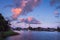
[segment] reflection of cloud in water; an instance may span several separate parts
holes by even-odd
[[[19,35],[12,36],[6,39],[9,40],[57,40],[57,36],[59,40],[60,40],[59,35],[60,37],[59,31],[57,35],[57,32],[48,32],[44,31],[46,32],[42,31],[40,32],[38,31],[20,31],[23,32]]]

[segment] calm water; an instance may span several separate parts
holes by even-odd
[[[50,32],[40,31],[42,32],[36,31],[20,31],[20,35],[18,35],[12,36],[7,38],[6,40],[60,40],[60,32]]]

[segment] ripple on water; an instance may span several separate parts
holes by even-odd
[[[36,31],[24,31],[23,33],[22,31],[20,35],[18,35],[9,37],[5,40],[60,40],[60,32],[50,32],[40,31],[42,32]]]

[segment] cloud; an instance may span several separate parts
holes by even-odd
[[[20,22],[24,22],[26,20],[24,18],[20,18]]]
[[[41,22],[32,17],[29,17],[25,19],[21,18],[20,21],[20,22],[24,22],[28,24],[41,24]]]
[[[50,0],[50,3],[52,6],[57,4],[58,8],[57,6],[56,9],[60,8],[60,4],[59,6],[60,2],[60,0]]]
[[[12,17],[14,18],[14,19],[21,14],[22,10],[21,8],[14,8],[12,9],[13,15]]]
[[[50,0],[50,4],[53,6],[56,2],[56,0]]]
[[[41,0],[13,0],[13,4],[6,6],[7,8],[8,6],[13,8],[11,10],[13,14],[12,17],[14,19],[21,15],[27,15],[28,13],[33,11],[33,9],[41,3]]]

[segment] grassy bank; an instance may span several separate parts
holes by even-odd
[[[4,40],[4,38],[15,35],[18,35],[18,33],[14,32],[11,30],[4,32],[0,32],[0,40]]]

